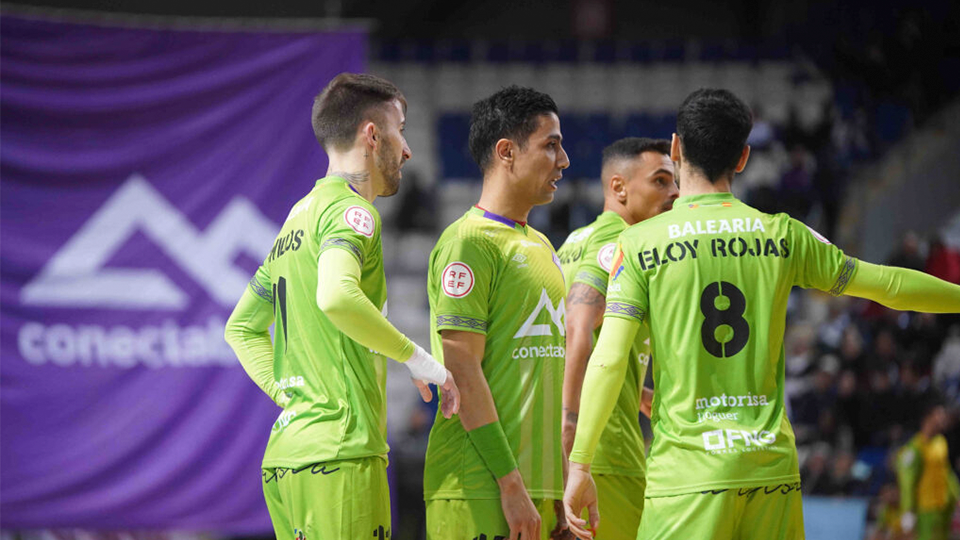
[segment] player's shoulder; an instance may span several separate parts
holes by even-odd
[[[326,222],[344,220],[349,224],[358,224],[365,231],[371,224],[374,229],[379,229],[381,217],[376,207],[353,190],[348,183],[344,182],[329,181],[325,182],[321,179],[307,197],[313,199],[311,203],[318,220]]]
[[[547,236],[543,233],[536,229],[531,226],[527,225],[528,231],[528,236],[532,235],[539,241],[552,249],[554,249],[553,245]]]
[[[491,221],[467,212],[444,229],[440,236],[434,249],[435,252],[446,246],[455,244],[472,246],[479,250],[491,253],[497,252],[501,249],[497,242],[500,237],[499,231],[493,226]]]

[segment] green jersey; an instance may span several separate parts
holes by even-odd
[[[442,361],[441,329],[481,333],[486,336],[481,368],[493,397],[496,409],[528,492],[533,499],[562,499],[561,393],[565,353],[564,306],[564,282],[558,257],[546,237],[532,228],[474,207],[445,230],[431,254],[428,280],[433,356]],[[474,499],[499,498],[500,494],[496,480],[471,442],[458,417],[447,419],[438,413],[429,440],[424,470],[426,499]]]
[[[325,461],[387,455],[385,400],[386,357],[362,346],[341,333],[317,306],[316,298],[319,254],[328,249],[343,249],[354,255],[362,267],[360,288],[377,308],[384,309],[387,295],[382,256],[379,214],[373,206],[354,191],[344,179],[329,177],[318,181],[312,191],[292,207],[272,249],[249,285],[254,293],[273,304],[275,313],[274,346],[274,367],[275,385],[285,392],[286,402],[283,411],[273,426],[263,461],[263,467],[295,467]]]
[[[648,464],[648,497],[668,496],[707,490],[799,482],[795,437],[784,409],[784,356],[783,341],[788,294],[794,285],[842,294],[856,270],[858,263],[804,224],[784,214],[768,215],[749,207],[727,193],[680,197],[672,210],[630,228],[622,234],[608,288],[606,317],[620,317],[649,322],[656,389],[652,418],[654,437]]]
[[[633,476],[644,476],[645,470],[644,441],[639,422],[640,402],[643,383],[650,357],[649,337],[646,325],[641,325],[630,353],[626,377],[613,413],[599,441],[591,470],[599,474],[613,474]],[[571,233],[558,252],[561,261],[568,290],[575,283],[580,283],[593,287],[603,295],[607,295],[607,283],[612,264],[618,236],[628,227],[626,223],[616,212],[608,211],[603,213],[592,223]],[[594,331],[594,341],[598,337],[600,328]]]

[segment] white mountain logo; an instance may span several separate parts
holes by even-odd
[[[28,305],[124,309],[181,310],[188,306],[189,296],[158,269],[104,268],[106,263],[135,232],[141,231],[208,292],[213,299],[225,307],[233,307],[251,276],[233,263],[238,254],[246,253],[258,260],[270,246],[280,228],[265,216],[247,198],[235,197],[202,233],[188,219],[141,176],[135,174],[129,178],[47,263],[38,275],[21,290],[21,303]]]

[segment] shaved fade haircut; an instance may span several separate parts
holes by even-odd
[[[520,149],[524,149],[529,137],[537,130],[539,117],[551,113],[558,114],[557,105],[549,95],[530,88],[520,87],[514,85],[502,89],[490,96],[474,104],[472,111],[469,138],[469,149],[481,172],[485,173],[492,161],[493,148],[500,139],[509,139],[517,143]]]
[[[317,140],[324,150],[348,151],[352,145],[357,131],[362,122],[369,120],[379,124],[382,120],[382,107],[395,100],[399,101],[405,113],[407,104],[402,92],[392,83],[377,76],[366,74],[342,73],[334,78],[315,98],[312,110],[312,126]]]
[[[640,156],[643,152],[654,152],[668,156],[670,155],[670,142],[663,139],[656,139],[641,137],[627,137],[616,141],[605,148],[602,154],[602,162],[601,171],[614,161],[633,159]]]

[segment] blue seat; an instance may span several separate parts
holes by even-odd
[[[469,138],[470,115],[466,113],[447,113],[440,116],[438,123],[438,140],[441,163],[441,176],[442,180],[455,179],[480,179],[481,175],[477,166],[470,155],[468,144]]]

